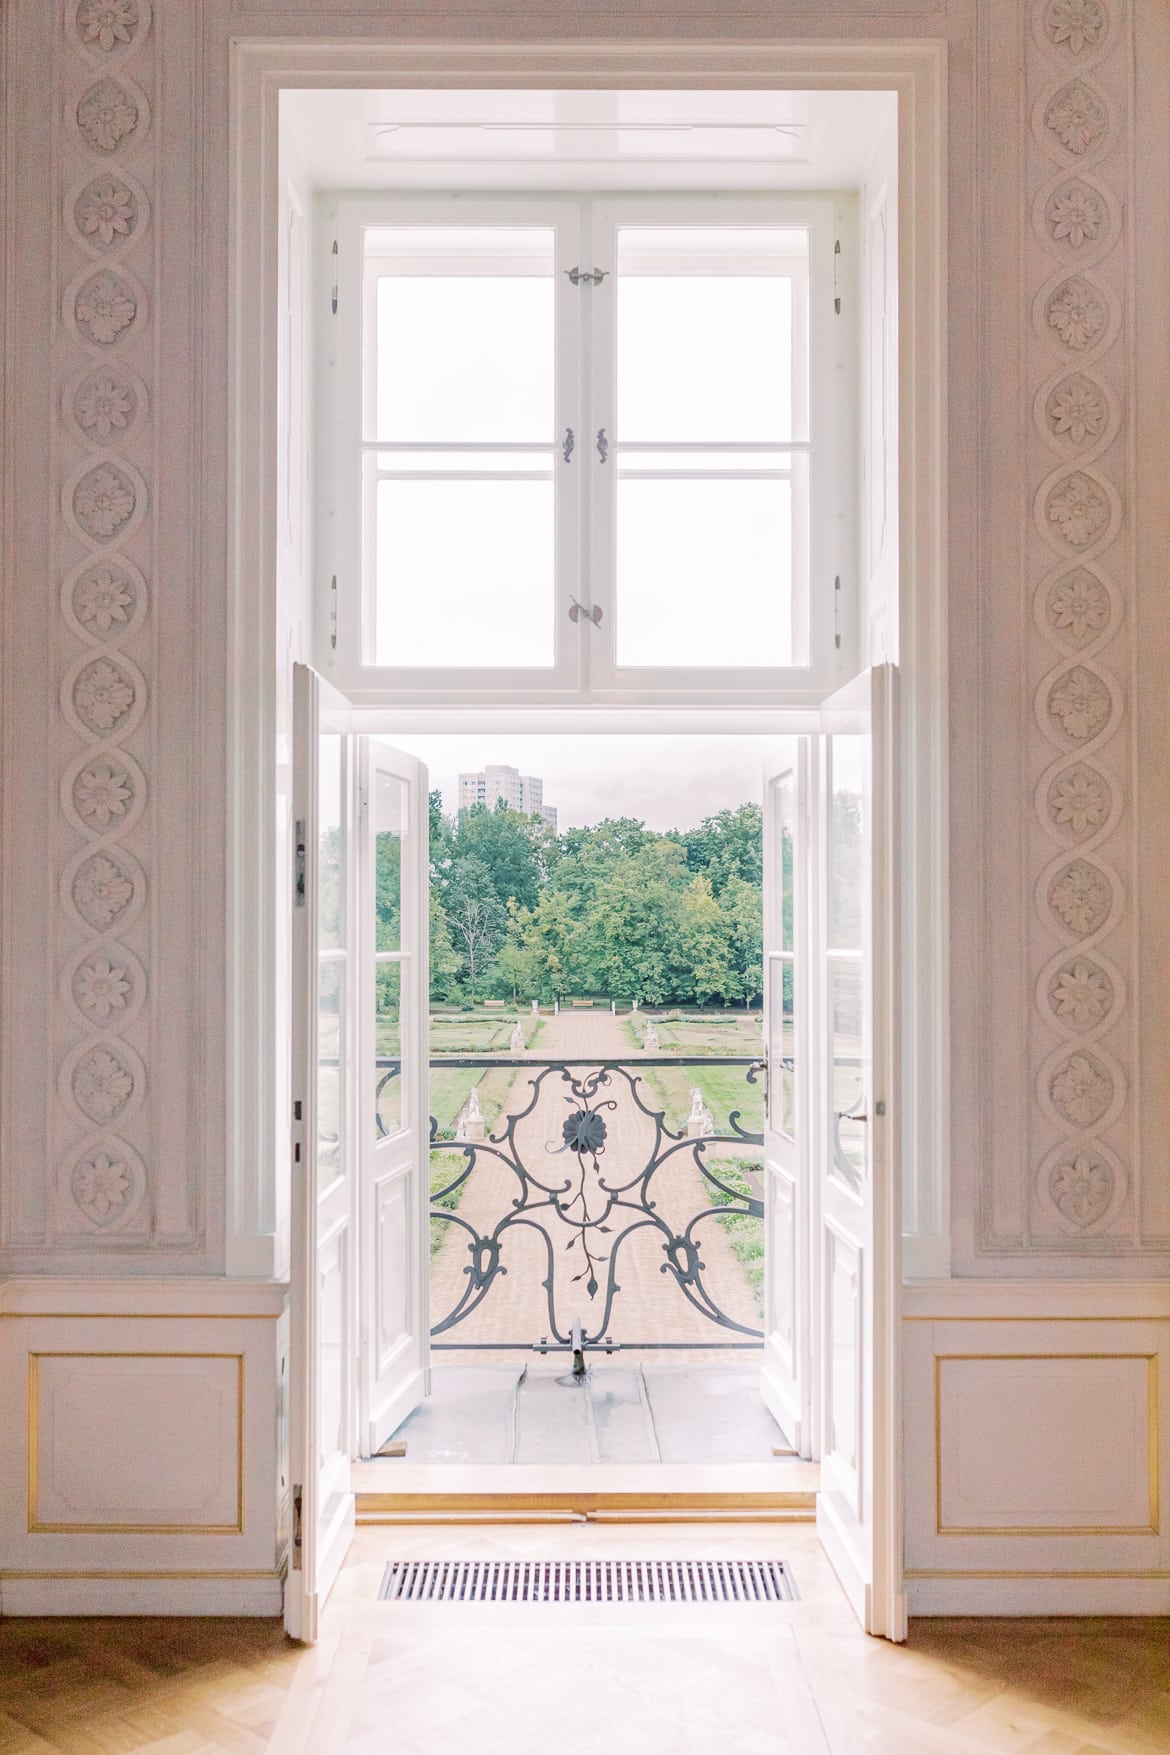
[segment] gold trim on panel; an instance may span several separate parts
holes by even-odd
[[[244,1499],[244,1386],[245,1356],[241,1353],[155,1351],[69,1351],[28,1353],[27,1497],[27,1529],[30,1534],[242,1535],[243,1531]],[[232,1524],[116,1523],[43,1522],[39,1516],[38,1444],[40,1413],[39,1365],[42,1359],[215,1359],[235,1361],[237,1368],[237,1393],[236,1523]]]
[[[141,1321],[146,1320],[169,1321],[191,1320],[198,1321],[279,1321],[286,1311],[240,1313],[198,1312],[166,1313],[162,1312],[62,1311],[42,1311],[0,1310],[0,1320],[72,1320],[91,1321],[96,1320]]]
[[[283,1574],[276,1568],[253,1569],[121,1570],[52,1570],[6,1569],[0,1570],[0,1583],[6,1580],[187,1580],[198,1579],[240,1580],[249,1579],[269,1579],[280,1583]]]
[[[1137,1581],[1170,1579],[1170,1570],[1160,1569],[1098,1569],[1053,1570],[957,1569],[906,1569],[903,1575],[906,1580],[927,1579],[931,1580],[1016,1579],[1045,1582],[1056,1579],[1075,1580],[1120,1579]]]
[[[937,1536],[967,1538],[1158,1536],[1160,1532],[1158,1357],[1156,1353],[1069,1352],[1013,1353],[981,1353],[938,1354],[934,1355],[935,1514]],[[1147,1366],[1147,1394],[1149,1521],[1146,1526],[1036,1526],[1032,1525],[976,1526],[943,1525],[942,1519],[941,1386],[941,1364],[954,1361],[972,1362],[1098,1360],[1129,1361],[1145,1359]],[[1020,1576],[1063,1576],[1049,1573],[1025,1573]],[[1010,1573],[987,1576],[1016,1576]],[[947,1571],[938,1576],[953,1576]]]
[[[1103,1325],[1121,1322],[1170,1322],[1170,1313],[1154,1313],[1147,1315],[1124,1314],[1086,1315],[1006,1315],[990,1314],[968,1315],[942,1314],[933,1315],[908,1313],[901,1318],[905,1322],[928,1323],[998,1323],[1003,1324],[1036,1323],[1060,1324],[1073,1322]]]

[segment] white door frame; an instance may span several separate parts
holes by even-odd
[[[767,39],[730,45],[420,45],[236,38],[231,45],[229,362],[229,618],[226,649],[228,846],[228,1264],[231,1271],[283,1270],[288,1245],[274,1216],[287,1167],[267,1065],[276,1026],[279,941],[270,901],[290,850],[280,828],[278,737],[288,726],[288,660],[308,652],[277,653],[277,443],[279,296],[279,93],[299,87],[500,87],[894,90],[899,102],[899,606],[890,655],[900,664],[905,735],[901,750],[904,1023],[903,1060],[915,1087],[904,1108],[901,1200],[887,1218],[889,1257],[895,1261],[908,1214],[904,1267],[911,1275],[949,1272],[949,1052],[947,788],[948,758],[946,587],[946,40],[874,42],[843,37],[841,41],[779,44]],[[891,1585],[875,1608],[873,1630],[900,1638],[903,1629],[900,1421],[889,1428],[881,1524]],[[881,1366],[894,1406],[900,1401],[899,1323],[895,1297]]]

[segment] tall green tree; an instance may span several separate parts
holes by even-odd
[[[450,923],[437,890],[431,888],[429,896],[429,970],[430,994],[432,1001],[450,1002],[458,997],[458,978],[461,967],[461,958],[453,941]]]
[[[533,819],[509,808],[501,800],[492,809],[480,804],[459,813],[450,842],[450,868],[451,880],[468,859],[478,860],[486,872],[498,901],[504,906],[511,900],[529,909],[537,903],[541,875],[536,850],[539,834],[535,826],[542,819]]]
[[[763,868],[763,831],[762,810],[759,804],[748,802],[734,809],[725,809],[702,820],[698,828],[687,832],[684,837],[688,867],[706,874],[716,895],[720,895],[729,879],[734,876],[758,886],[762,884]]]
[[[704,873],[697,873],[680,895],[678,907],[679,938],[682,951],[691,973],[691,984],[694,997],[701,1005],[718,996],[726,1002],[734,985],[728,928],[726,918],[714,894],[710,880]]]
[[[490,870],[484,861],[472,855],[458,860],[455,864],[443,898],[443,906],[454,945],[460,956],[472,1000],[477,997],[485,975],[504,938],[508,915],[496,892]]]

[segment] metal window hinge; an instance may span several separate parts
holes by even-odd
[[[331,577],[329,618],[330,624],[330,648],[335,651],[337,646],[338,613],[337,582],[337,577],[334,573]]]
[[[841,315],[840,276],[841,248],[840,240],[836,240],[834,247],[834,267],[833,271],[834,289],[834,308],[837,315]]]
[[[598,430],[596,437],[596,447],[600,461],[604,464],[607,459],[609,444],[605,428],[603,427]]]
[[[337,315],[338,307],[339,250],[336,238],[332,243],[332,275],[331,298],[331,310],[333,315]]]
[[[566,428],[562,446],[563,458],[566,465],[570,461],[575,445],[575,435],[571,426]]]
[[[582,616],[596,626],[600,624],[603,612],[601,606],[595,604],[590,607],[585,606],[578,601],[575,596],[570,595],[570,607],[568,611],[569,619],[576,624]]]
[[[839,625],[841,582],[839,574],[834,580],[834,625],[835,629],[834,638],[835,649],[840,649],[842,641]]]
[[[295,856],[294,891],[295,907],[305,907],[306,897],[306,853],[305,824],[303,819],[297,819],[295,826]]]
[[[294,1484],[292,1492],[292,1565],[294,1570],[302,1570],[303,1560],[303,1526],[302,1519],[303,1489],[300,1484]]]
[[[603,271],[595,266],[592,271],[583,270],[578,266],[564,271],[574,286],[585,285],[599,285],[607,275],[609,271]]]

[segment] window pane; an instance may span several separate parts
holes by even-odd
[[[321,950],[340,948],[342,942],[344,897],[344,871],[345,853],[342,817],[344,743],[341,735],[329,733],[321,735],[319,743],[318,814],[318,942]]]
[[[376,334],[377,338],[375,436],[383,441],[551,442],[554,428],[554,233],[552,228],[381,228],[372,236],[377,246]]]
[[[617,342],[617,433],[620,440],[644,442],[781,441],[793,438],[793,285],[794,255],[807,256],[807,234],[789,229],[673,228],[656,231],[623,228],[618,233]]]
[[[863,940],[864,783],[868,739],[858,736],[838,734],[831,739],[830,881],[829,942],[833,948],[860,950]]]
[[[402,1045],[401,1030],[401,965],[395,962],[378,965],[375,977],[375,1006],[376,1102],[375,1136],[381,1138],[399,1131],[403,1123],[403,1110],[401,1064]]]
[[[324,961],[319,964],[318,994],[317,1172],[319,1192],[329,1186],[342,1174],[341,1134],[342,1130],[342,1104],[341,1039],[345,966],[341,961]]]
[[[546,451],[496,452],[478,450],[429,452],[425,451],[389,451],[379,455],[378,472],[385,477],[400,477],[406,474],[433,478],[465,473],[480,475],[523,474],[549,479],[553,476],[552,452]]]
[[[853,1186],[860,1186],[864,1173],[866,1121],[849,1119],[849,1111],[862,1112],[866,1086],[863,1056],[863,973],[859,958],[830,959],[828,974],[830,1015],[831,1065],[830,1121],[833,1143],[833,1170]]]
[[[794,873],[794,853],[796,810],[796,774],[788,771],[775,782],[776,812],[779,835],[779,857],[780,949],[791,952],[795,949],[794,930],[795,902]]]
[[[792,957],[775,956],[770,960],[769,1015],[769,1070],[768,1074],[769,1118],[771,1127],[790,1138],[795,1137],[795,994],[796,972]]]
[[[548,667],[554,663],[553,599],[554,555],[553,485],[551,481],[399,482],[383,480],[378,483],[376,507],[376,663],[407,667]]]
[[[375,949],[380,952],[401,950],[401,839],[404,828],[407,789],[399,778],[375,768],[373,779],[373,826],[375,841]]]
[[[617,661],[620,666],[734,667],[785,666],[792,662],[792,563],[791,486],[787,481],[645,480],[619,478],[617,486]]]

